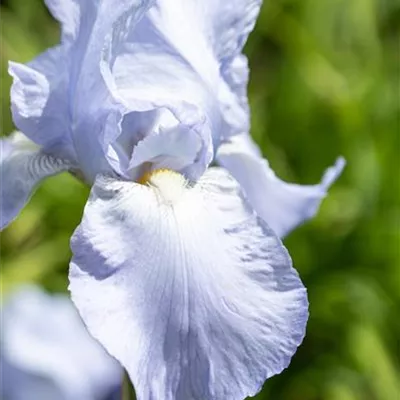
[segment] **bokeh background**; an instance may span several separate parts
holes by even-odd
[[[255,30],[246,47],[251,69],[249,92],[252,114],[252,133],[278,175],[292,182],[317,183],[324,169],[341,153],[349,162],[343,175],[332,188],[317,217],[292,233],[285,242],[309,292],[311,314],[306,339],[287,370],[267,382],[257,399],[296,400],[395,400],[400,398],[399,384],[400,226],[400,180],[399,175],[400,131],[400,3],[395,0],[269,0],[264,5]],[[89,190],[67,173],[47,180],[38,190],[19,218],[3,232],[1,239],[1,281],[3,298],[24,282],[34,282],[51,291],[66,292],[68,263],[70,258],[69,239],[80,218]],[[13,131],[9,100],[10,78],[7,73],[7,60],[26,62],[49,46],[58,43],[59,29],[40,0],[10,0],[1,2],[1,135]]]

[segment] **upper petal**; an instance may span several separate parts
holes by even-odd
[[[79,2],[72,0],[45,0],[46,5],[55,19],[56,19],[61,23],[62,33],[62,41],[72,41],[76,36],[78,32],[79,27],[79,23],[80,11]]]
[[[268,162],[259,155],[254,143],[248,135],[241,135],[233,138],[220,146],[217,155],[217,160],[219,164],[229,170],[230,172],[241,185],[249,201],[260,217],[264,219],[279,237],[283,237],[301,223],[315,216],[323,199],[326,195],[329,188],[341,173],[345,164],[344,158],[338,158],[334,166],[328,168],[318,185],[300,185],[287,183],[279,179],[269,166]]]
[[[190,128],[183,125],[178,126],[161,130],[161,132],[147,136],[144,140],[140,141],[134,149],[132,159],[130,163],[129,168],[138,170],[145,173],[141,167],[146,163],[151,163],[151,170],[165,168],[181,172],[185,172],[185,176],[196,179],[201,175],[210,161],[211,157],[205,162],[201,163],[205,157],[198,157],[198,154],[202,151],[203,145],[201,134],[196,135],[194,127]],[[197,169],[196,167],[199,162],[202,164]]]
[[[113,28],[113,34],[107,48],[106,55],[117,82],[123,79],[129,79],[130,71],[125,71],[116,64],[123,63],[140,73],[140,63],[151,64],[155,69],[144,77],[144,81],[156,79],[159,73],[161,81],[160,90],[164,93],[167,89],[164,84],[172,86],[182,74],[186,76],[191,76],[191,85],[203,85],[214,94],[218,91],[221,78],[225,78],[228,67],[233,63],[237,66],[237,58],[240,54],[249,33],[253,28],[261,4],[261,0],[248,0],[244,1],[236,0],[229,2],[221,0],[200,2],[193,0],[157,0],[138,24],[132,22],[128,15],[123,15]],[[177,70],[171,77],[173,81],[161,80],[163,76],[168,75],[171,62],[176,64]],[[183,92],[185,97],[197,96],[181,84],[179,89]],[[147,49],[149,58],[138,54]],[[169,93],[165,92],[166,96],[175,97],[176,92]],[[129,63],[128,58],[137,62]],[[138,92],[138,98],[144,95]],[[130,84],[135,84],[131,77]],[[125,86],[126,91],[131,90]]]
[[[17,132],[9,137],[0,140],[0,229],[2,229],[14,220],[27,202],[36,186],[41,180],[49,176],[68,170],[72,166],[70,162],[52,156],[44,153],[20,132]]]
[[[64,48],[56,47],[46,51],[33,61],[26,65],[10,62],[8,71],[14,80],[11,89],[11,106],[14,123],[26,135],[33,141],[59,157],[75,159],[76,155],[69,131],[67,85],[65,67]]]
[[[113,34],[113,26],[118,24],[121,18],[129,17],[132,25],[136,25],[150,5],[151,0],[130,0],[124,1],[105,0],[80,2],[80,16],[79,29],[70,57],[71,63],[69,71],[70,77],[70,110],[73,126],[72,134],[81,166],[92,182],[98,173],[111,171],[109,152],[109,147],[121,131],[120,124],[125,111],[124,107],[113,98],[109,90],[107,79],[101,72],[101,60],[107,52],[106,43]],[[88,157],[88,152],[94,153]]]
[[[221,0],[200,2],[192,0],[186,1],[157,0],[137,24],[130,19],[128,15],[122,15],[114,26],[104,53],[102,68],[105,79],[116,100],[122,102],[131,111],[145,111],[162,107],[166,108],[174,114],[178,124],[188,124],[186,118],[207,119],[215,145],[219,144],[220,138],[248,130],[249,125],[246,93],[247,77],[247,62],[240,53],[249,33],[253,27],[262,1],[256,0],[226,2]],[[203,136],[209,135],[207,128]],[[206,137],[205,142],[211,141]]]
[[[175,42],[171,42],[158,27],[151,17],[157,14],[157,23],[164,24],[166,11],[155,6],[147,12],[143,19],[137,25],[133,24],[129,18],[122,16],[120,22],[115,25],[113,34],[109,38],[102,65],[103,76],[116,101],[122,103],[129,114],[148,113],[154,110],[158,110],[157,121],[149,121],[152,126],[152,134],[167,127],[171,132],[184,130],[188,131],[188,135],[199,137],[204,154],[208,153],[212,145],[211,134],[219,130],[220,119],[217,100],[209,84],[203,80],[199,73],[175,47]],[[131,137],[137,137],[138,133],[132,125],[130,132]],[[214,59],[213,70],[219,68]],[[112,147],[119,147],[118,139]],[[174,20],[174,26],[179,25],[179,20]],[[169,158],[171,154],[165,153],[165,158]],[[127,137],[125,129],[121,134]],[[208,64],[205,59],[203,65]],[[128,148],[128,153],[132,150]]]
[[[43,147],[45,151],[55,156],[69,159],[79,163],[87,181],[92,181],[97,173],[112,171],[107,159],[108,147],[111,139],[105,136],[106,127],[112,120],[115,134],[119,133],[119,123],[122,117],[121,108],[111,97],[100,71],[100,63],[105,41],[115,21],[124,13],[129,13],[132,19],[139,19],[148,6],[147,0],[114,1],[110,0],[98,1],[46,0],[52,13],[62,23],[63,33],[61,45],[44,53],[26,65],[10,63],[9,71],[14,79],[11,91],[13,118],[16,126],[32,140]]]
[[[62,399],[67,400],[102,400],[121,382],[121,368],[88,333],[69,299],[62,295],[49,295],[34,286],[23,286],[6,299],[1,311],[1,357],[2,375],[1,396],[6,399],[19,400],[33,399],[48,400]]]
[[[78,161],[88,182],[92,182],[98,172],[109,173],[112,169],[125,177],[132,152],[117,142],[119,135],[126,136],[122,127],[124,117],[128,114],[165,109],[174,115],[177,125],[204,127],[200,156],[212,153],[211,136],[216,146],[222,137],[248,130],[248,115],[245,88],[247,81],[247,66],[240,52],[257,16],[260,4],[259,0],[234,1],[230,2],[206,0],[206,2],[161,0],[98,1],[46,0],[49,9],[62,25],[62,44],[44,53],[26,66],[10,63],[10,73],[14,79],[11,96],[15,125],[47,151],[55,156]],[[204,157],[198,165],[210,162]],[[154,125],[150,120],[145,132]],[[132,132],[133,137],[137,137],[137,132]]]
[[[282,371],[302,340],[308,315],[306,291],[292,265],[287,252],[279,240],[263,221],[256,216],[241,195],[238,185],[224,170],[211,168],[194,187],[178,173],[163,170],[154,173],[148,180],[148,185],[118,181],[103,177],[97,179],[84,213],[82,222],[74,234],[71,242],[74,255],[70,267],[70,289],[73,299],[90,331],[127,369],[135,386],[138,399],[186,400],[191,399],[238,400],[257,393],[265,379]]]

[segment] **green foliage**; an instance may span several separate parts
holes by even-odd
[[[400,125],[399,102],[399,64],[400,4],[395,0],[269,0],[263,7],[257,26],[246,47],[251,69],[249,92],[252,114],[252,133],[279,176],[288,180],[301,183],[317,183],[323,170],[341,153],[349,162],[344,174],[334,186],[316,218],[291,234],[285,242],[309,291],[311,315],[306,338],[288,370],[268,381],[258,399],[302,400],[393,400],[399,397],[399,361],[396,357],[399,333],[398,316],[400,285],[399,129]],[[2,291],[5,295],[16,285],[33,280],[53,291],[66,291],[69,253],[68,240],[80,219],[88,190],[67,174],[47,180],[39,189],[20,217],[2,234]],[[58,40],[58,29],[40,0],[10,0],[1,6],[2,14],[1,57],[2,133],[7,134],[13,130],[9,108],[9,86],[11,81],[7,74],[8,59],[25,62]]]

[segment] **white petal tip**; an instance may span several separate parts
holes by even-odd
[[[327,169],[324,174],[322,179],[321,186],[327,190],[336,180],[341,174],[346,164],[345,158],[341,156],[339,157],[338,157],[334,165]]]

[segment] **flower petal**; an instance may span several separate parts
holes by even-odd
[[[62,33],[62,37],[63,41],[71,40],[76,37],[79,29],[79,5],[76,1],[72,0],[45,0],[46,5],[49,10],[54,17],[56,19],[61,23]]]
[[[96,1],[46,0],[53,15],[62,23],[62,44],[44,53],[26,65],[10,63],[9,72],[14,79],[11,92],[13,118],[16,126],[32,140],[43,148],[47,153],[79,163],[87,181],[92,182],[98,172],[110,172],[111,168],[107,160],[109,138],[105,137],[106,125],[113,121],[114,136],[118,136],[119,130],[118,124],[122,117],[121,106],[112,99],[100,71],[100,63],[106,38],[110,33],[112,26],[121,15],[129,14],[132,20],[138,20],[150,4],[147,0],[114,1],[110,0]]]
[[[215,27],[217,34],[219,47],[220,71],[222,78],[219,88],[219,97],[222,107],[225,124],[222,125],[220,135],[222,139],[245,132],[249,132],[250,126],[249,109],[247,95],[247,88],[249,72],[247,58],[241,52],[249,34],[253,30],[262,2],[261,0],[243,0],[225,1],[221,0],[219,3],[219,17],[215,18]]]
[[[103,53],[102,73],[116,101],[123,103],[130,112],[140,112],[163,108],[168,109],[175,117],[178,124],[190,125],[196,118],[200,121],[206,119],[210,129],[203,123],[205,143],[211,142],[206,136],[212,134],[215,146],[219,143],[220,138],[249,130],[246,90],[248,72],[246,58],[240,54],[249,33],[253,27],[261,4],[260,0],[233,1],[229,2],[220,0],[200,2],[192,0],[157,0],[138,23],[123,14],[115,24]],[[201,153],[206,154],[210,151],[209,147]]]
[[[291,263],[290,257],[280,241],[261,219],[257,217],[241,195],[238,184],[223,169],[211,168],[196,185],[189,184],[180,174],[170,171],[156,171],[145,186],[98,176],[85,210],[82,222],[74,234],[71,244],[74,255],[70,265],[70,289],[72,298],[89,330],[128,371],[140,400],[154,399],[173,400],[201,399],[216,400],[222,399],[239,400],[258,392],[265,379],[284,370],[303,338],[308,315],[306,291]]]
[[[196,126],[196,134],[201,133],[202,150],[198,154],[197,175],[203,172],[200,167],[210,163],[209,155],[222,138],[248,129],[248,115],[246,94],[247,66],[241,51],[248,34],[253,27],[260,5],[260,0],[232,1],[228,3],[221,0],[203,2],[176,0],[131,0],[116,2],[112,0],[78,2],[71,0],[46,0],[49,10],[62,24],[62,40],[59,46],[44,53],[27,65],[10,63],[9,71],[14,79],[11,95],[14,122],[18,128],[50,154],[79,163],[87,181],[92,183],[97,173],[110,173],[112,169],[126,178],[131,155],[130,140],[118,140],[124,133],[121,125],[125,116],[129,114],[165,110],[174,115],[176,126],[183,124],[185,129]],[[149,131],[153,126],[153,118],[145,118],[149,124],[143,131]],[[129,143],[126,150],[121,143]],[[139,132],[131,132],[135,138]],[[160,126],[165,122],[159,118]]]
[[[201,154],[209,154],[212,145],[211,132],[218,131],[219,122],[218,103],[209,86],[199,77],[198,73],[188,62],[173,46],[170,42],[157,31],[157,27],[149,19],[151,9],[137,25],[125,28],[131,37],[121,39],[116,33],[111,35],[102,65],[103,76],[116,100],[124,105],[128,113],[148,113],[157,109],[159,113],[156,123],[149,121],[153,129],[153,133],[167,127],[172,131],[189,130],[188,134],[195,136],[199,135],[203,148]],[[115,28],[119,31],[124,23],[129,25],[130,21],[120,21]],[[133,125],[131,133],[132,138],[138,136]],[[205,160],[201,160],[200,164],[206,164]],[[170,154],[166,153],[164,157],[168,158]]]
[[[252,206],[261,218],[263,218],[279,237],[283,237],[301,223],[315,216],[323,199],[326,195],[329,188],[341,173],[345,164],[344,158],[338,158],[334,166],[328,168],[319,184],[315,185],[300,185],[287,183],[279,179],[272,170],[266,160],[259,156],[254,144],[248,135],[240,135],[221,145],[217,154],[217,162],[229,171],[241,185],[243,190]]]
[[[60,46],[49,50],[27,65],[11,62],[9,64],[9,73],[14,80],[11,90],[11,105],[14,124],[33,141],[48,151],[54,153],[63,158],[75,159],[75,153],[69,131],[67,119],[66,84],[63,64],[65,61],[63,57],[63,50]]]
[[[120,19],[128,18],[135,26],[150,5],[151,0],[128,0],[124,1],[105,0],[80,2],[80,29],[75,41],[75,45],[69,57],[71,65],[69,72],[71,81],[70,86],[70,100],[71,116],[74,127],[72,133],[80,164],[89,177],[88,181],[93,181],[96,175],[101,172],[105,173],[111,171],[108,149],[113,140],[120,134],[120,125],[124,112],[124,107],[113,99],[107,84],[107,79],[102,74],[100,65],[102,57],[107,51],[105,44],[113,34],[112,28]],[[89,151],[95,154],[88,156]]]
[[[164,110],[158,113],[159,116],[164,117],[168,114],[171,118],[162,118],[163,125],[157,122],[157,127],[140,141],[133,149],[131,161],[129,162],[130,178],[137,180],[139,175],[148,170],[153,170],[163,168],[170,169],[182,173],[189,179],[196,180],[202,175],[206,168],[212,160],[213,156],[212,143],[203,137],[204,129],[204,123],[195,123],[192,125],[177,123],[172,114]],[[138,113],[143,116],[146,113]]]
[[[147,162],[151,162],[154,169],[167,168],[178,171],[182,170],[189,165],[193,164],[201,147],[200,137],[194,135],[183,126],[178,126],[171,129],[168,129],[157,134],[153,134],[148,136],[135,147],[132,160],[130,164],[130,168],[135,168]]]
[[[95,400],[104,399],[121,381],[121,368],[87,332],[71,301],[65,295],[48,295],[35,286],[25,286],[20,288],[7,299],[1,310],[1,360],[2,370],[5,374],[0,391],[2,398],[13,399],[29,399],[52,400],[56,399],[73,400]]]
[[[41,152],[35,145],[19,132],[17,132],[7,138],[0,140],[0,202],[1,206],[0,211],[0,228],[2,229],[12,222],[17,216],[29,199],[36,185],[44,178],[61,172],[67,170],[71,167],[70,163]]]
[[[247,88],[249,72],[247,58],[243,55],[238,55],[236,58],[221,67],[221,73],[224,78],[223,82],[220,86],[219,91],[219,97],[224,117],[225,124],[221,124],[220,139],[218,143],[234,135],[237,135],[250,130],[250,114],[247,95]]]

